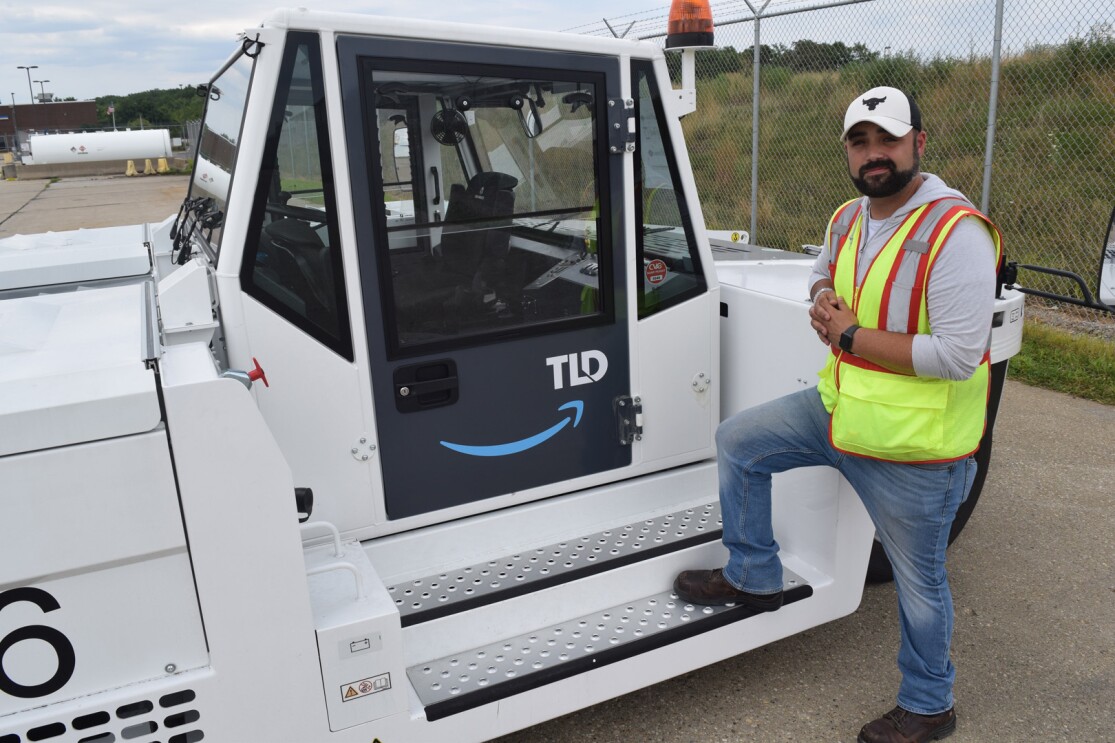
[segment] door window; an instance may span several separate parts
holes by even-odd
[[[352,360],[352,348],[336,218],[336,209],[318,43],[315,35],[291,33],[282,69],[246,243],[241,282],[243,290],[346,358]]]
[[[373,166],[373,193],[382,193],[383,207],[377,215],[377,257],[385,268],[381,290],[390,355],[399,356],[470,344],[481,339],[606,322],[611,316],[609,244],[600,193],[601,154],[594,134],[603,88],[600,77],[592,73],[541,75],[492,74],[490,69],[470,71],[467,65],[422,64],[421,71],[366,59],[363,78],[377,128],[367,149],[378,157],[379,167]]]

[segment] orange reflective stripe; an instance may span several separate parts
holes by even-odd
[[[852,354],[842,353],[838,364],[853,366],[862,369],[896,375],[897,376],[907,376],[912,377],[917,375],[915,374],[897,371],[878,365],[867,360],[862,357]]]

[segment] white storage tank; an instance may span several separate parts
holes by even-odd
[[[173,154],[168,129],[149,129],[103,132],[92,132],[61,134],[31,135],[29,139],[31,154],[36,165],[47,165],[97,161],[124,160],[139,160],[169,157]]]

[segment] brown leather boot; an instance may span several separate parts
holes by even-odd
[[[770,594],[754,594],[738,590],[723,577],[723,570],[719,568],[712,570],[694,570],[681,572],[674,582],[674,592],[682,599],[693,604],[710,605],[740,604],[762,611],[774,611],[781,607],[783,602],[783,591]]]
[[[858,743],[920,743],[942,739],[952,734],[956,727],[956,715],[953,708],[936,715],[922,715],[910,712],[900,707],[894,709],[863,727],[857,739]]]

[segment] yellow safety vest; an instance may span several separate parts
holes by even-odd
[[[825,406],[831,415],[830,440],[835,449],[851,454],[890,461],[915,463],[944,462],[965,458],[976,451],[984,431],[990,374],[990,327],[987,347],[977,370],[968,380],[956,381],[895,372],[834,348],[820,374],[819,390]],[[830,271],[837,294],[848,301],[861,327],[913,334],[930,334],[926,294],[929,277],[936,258],[956,224],[965,217],[978,217],[988,228],[996,248],[996,266],[1002,258],[1001,236],[996,226],[968,202],[947,197],[916,208],[905,219],[868,268],[862,286],[856,287],[858,248],[863,226],[862,199],[848,202],[835,212],[826,234],[831,260]]]

